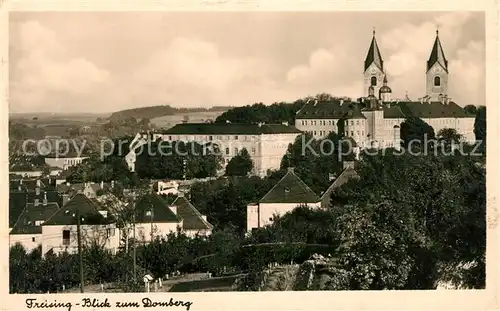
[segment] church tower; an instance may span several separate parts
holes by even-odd
[[[436,31],[436,36],[430,56],[427,62],[426,73],[426,95],[430,97],[432,101],[437,101],[440,97],[440,95],[444,96],[448,95],[448,62],[445,57],[441,43],[439,37],[439,31]]]
[[[364,96],[368,98],[370,85],[374,88],[374,93],[378,94],[380,87],[382,86],[384,75],[383,61],[381,55],[376,39],[374,29],[373,33],[373,37],[365,60],[364,67]]]

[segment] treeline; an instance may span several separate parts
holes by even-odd
[[[224,111],[229,109],[232,107],[220,106],[216,106],[209,108],[176,108],[169,105],[161,105],[157,106],[143,107],[118,111],[111,114],[109,118],[111,120],[119,120],[132,118],[139,119],[151,119],[153,118],[182,113],[198,112],[219,111]]]
[[[137,155],[135,166],[137,174],[140,178],[159,179],[165,178],[176,179],[183,179],[202,178],[216,176],[217,172],[221,169],[223,160],[218,150],[193,142],[188,142],[176,141],[172,142],[156,141],[150,141],[141,147]]]
[[[228,121],[234,123],[257,123],[261,122],[271,124],[278,124],[283,122],[287,122],[291,125],[295,125],[295,113],[306,103],[302,100],[299,100],[293,103],[277,103],[267,106],[262,103],[256,103],[252,105],[248,105],[243,107],[235,107],[225,112],[216,118],[215,123],[224,123]]]

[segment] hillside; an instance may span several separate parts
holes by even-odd
[[[201,112],[220,111],[226,111],[232,107],[215,106],[210,108],[176,108],[169,105],[162,105],[160,106],[153,106],[136,108],[123,110],[112,113],[109,119],[112,120],[122,120],[130,118],[143,119],[150,119],[169,115],[173,115],[185,113]]]

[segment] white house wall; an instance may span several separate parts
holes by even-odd
[[[22,245],[28,253],[29,252],[30,252],[39,246],[40,246],[42,238],[42,234],[12,234],[14,235],[9,235],[9,243],[10,247],[11,247],[18,243]]]

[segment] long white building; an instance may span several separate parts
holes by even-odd
[[[173,141],[196,142],[202,144],[208,144],[217,145],[224,160],[224,164],[228,163],[230,159],[239,154],[244,147],[247,150],[254,163],[254,174],[261,176],[265,176],[268,170],[274,170],[279,168],[283,157],[286,153],[288,146],[302,133],[296,127],[286,124],[243,124],[225,123],[221,124],[217,123],[186,123],[179,124],[165,131],[149,134],[137,134],[131,144],[130,151],[125,158],[129,167],[133,172],[135,168],[136,155],[135,151],[148,141],[148,139],[168,141]]]
[[[441,129],[448,128],[455,129],[467,142],[475,142],[474,127],[475,116],[468,114],[448,96],[449,67],[437,32],[429,58],[425,65],[426,94],[417,101],[412,101],[408,98],[401,100],[395,100],[391,98],[392,90],[389,86],[384,64],[375,36],[375,31],[364,64],[364,96],[357,101],[352,101],[348,99],[341,99],[325,102],[311,101],[306,104],[297,112],[295,126],[302,131],[308,132],[317,138],[325,137],[332,131],[347,137],[353,138],[360,147],[397,147],[400,140],[400,127],[406,118],[412,116],[420,118],[434,128],[436,135]]]

